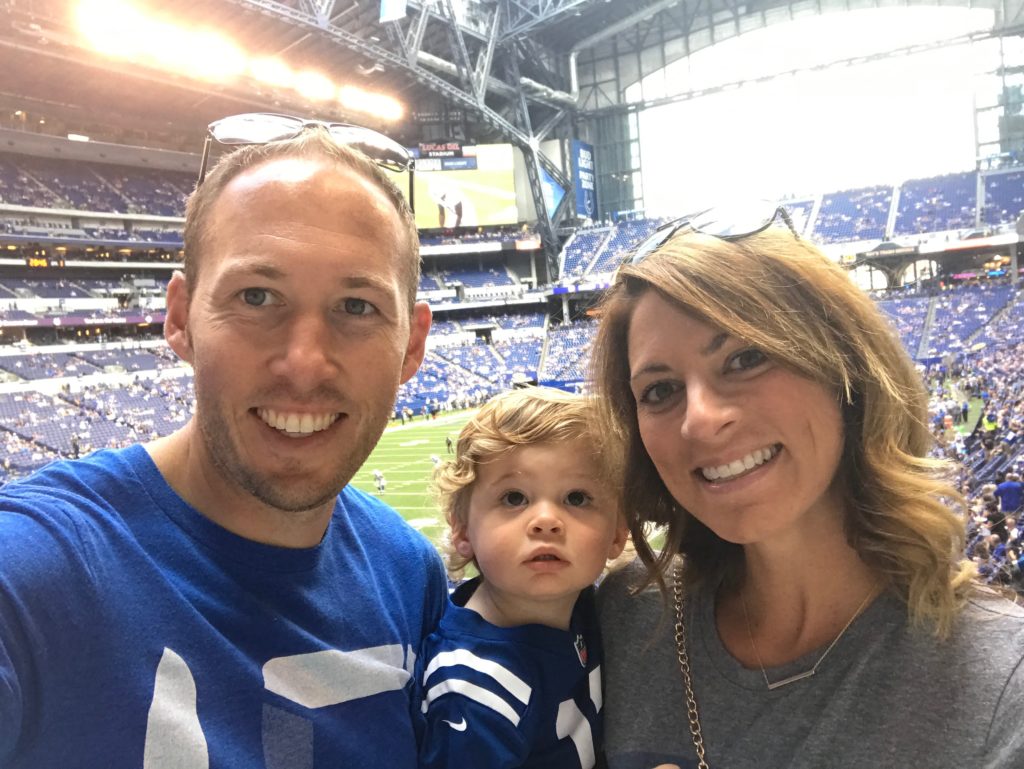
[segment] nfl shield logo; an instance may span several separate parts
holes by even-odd
[[[585,668],[587,664],[587,648],[582,634],[577,634],[575,640],[574,644],[580,664]]]

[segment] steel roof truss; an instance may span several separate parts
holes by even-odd
[[[485,46],[478,56],[474,75],[475,87],[475,95],[478,103],[484,104],[491,67],[501,22],[501,5],[495,7],[495,11],[489,27],[487,42]]]
[[[474,93],[478,90],[475,82],[473,69],[463,35],[451,0],[441,0],[440,7],[444,10],[443,17],[446,22],[446,31],[450,46],[455,56],[455,63],[464,92]],[[483,86],[486,91],[486,81]]]
[[[506,10],[508,14],[507,25],[503,33],[503,37],[519,37],[525,35],[533,29],[550,21],[579,5],[583,4],[586,0],[537,0],[533,2],[525,2],[521,0],[505,0]]]

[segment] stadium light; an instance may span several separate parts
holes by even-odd
[[[299,94],[312,101],[324,101],[331,98],[335,92],[335,87],[331,81],[321,73],[307,70],[299,73],[295,76],[294,88]]]
[[[118,0],[81,0],[77,8],[76,17],[79,31],[89,46],[102,54],[116,58],[134,59],[142,53],[151,39],[153,24],[140,13],[137,9]]]
[[[246,73],[248,66],[248,60],[245,54],[234,42],[211,30],[201,30],[194,32],[185,30],[178,40],[179,50],[171,50],[175,57],[173,61],[167,62],[171,66],[183,67],[190,74],[201,79],[221,82],[233,80]]]
[[[290,67],[281,60],[274,58],[252,58],[248,64],[248,70],[251,77],[260,82],[276,88],[293,88],[295,80],[295,74]]]
[[[347,108],[377,116],[385,120],[394,121],[401,119],[404,113],[403,106],[396,100],[382,94],[368,92],[354,86],[347,85],[340,88],[338,92],[338,101]]]
[[[105,56],[135,61],[197,79],[219,82],[232,82],[244,77],[275,88],[294,90],[307,100],[321,102],[335,99],[346,108],[390,121],[398,120],[405,114],[402,104],[388,96],[349,86],[339,88],[322,73],[309,70],[296,73],[281,59],[262,57],[251,57],[233,41],[213,30],[176,24],[147,14],[126,0],[79,0],[75,15],[79,32],[87,46]]]

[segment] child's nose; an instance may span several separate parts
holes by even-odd
[[[557,534],[562,532],[564,526],[559,508],[555,505],[545,502],[540,502],[535,507],[534,515],[530,523],[530,532],[536,534]]]

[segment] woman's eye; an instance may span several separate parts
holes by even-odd
[[[570,506],[579,507],[586,505],[592,498],[587,492],[580,490],[575,490],[570,492],[566,497],[566,501]]]
[[[675,384],[668,382],[657,382],[644,389],[639,399],[639,402],[650,405],[655,405],[669,398],[676,392],[678,388]]]
[[[267,289],[259,288],[246,288],[241,294],[243,301],[247,304],[253,306],[263,306],[270,303],[272,295]]]
[[[346,313],[353,315],[368,315],[375,311],[374,306],[365,300],[356,298],[349,298],[344,301],[344,309]]]
[[[740,371],[752,369],[768,360],[767,356],[760,350],[756,348],[750,348],[738,352],[728,361],[727,368]]]
[[[502,497],[502,501],[509,506],[518,507],[526,504],[527,500],[526,496],[522,492],[516,491],[508,491]]]

